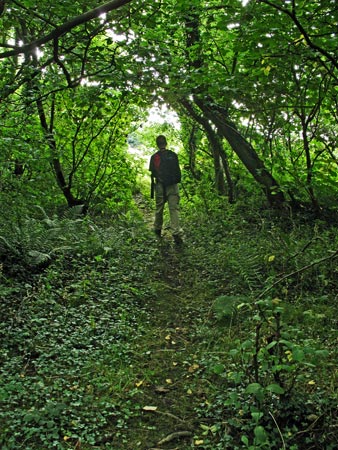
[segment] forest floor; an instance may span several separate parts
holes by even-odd
[[[97,449],[120,450],[178,449],[201,448],[203,441],[201,424],[195,412],[205,404],[207,387],[204,380],[197,375],[202,369],[198,360],[204,347],[201,326],[207,319],[210,307],[206,289],[197,290],[201,275],[191,265],[189,247],[192,242],[178,246],[173,242],[170,231],[166,230],[160,240],[151,231],[152,211],[142,204],[139,228],[117,230],[106,228],[100,238],[108,253],[102,256],[87,256],[89,244],[77,237],[84,247],[84,254],[57,261],[40,274],[28,274],[19,266],[12,266],[8,284],[2,286],[0,335],[2,339],[0,379],[0,400],[3,410],[0,414],[0,443],[5,449],[45,450],[53,448],[82,450]]]
[[[127,447],[120,447],[133,449],[137,448],[146,449],[154,448],[173,449],[182,449],[192,448],[192,441],[194,437],[198,445],[203,443],[197,436],[202,431],[196,418],[196,407],[205,401],[204,392],[205,388],[203,380],[198,381],[196,373],[200,367],[196,360],[200,350],[200,344],[196,338],[196,327],[204,318],[203,306],[197,304],[190,294],[190,289],[184,285],[184,263],[180,255],[185,250],[173,248],[165,237],[159,244],[164,261],[159,262],[160,269],[158,275],[156,296],[148,300],[144,307],[149,313],[149,321],[142,337],[135,350],[138,357],[134,363],[138,366],[140,375],[139,394],[134,398],[142,407],[142,412],[129,428],[130,437],[123,436],[125,440],[129,441]]]
[[[282,221],[246,210],[243,215],[229,211],[225,221],[223,209],[213,217],[193,215],[189,220],[183,246],[176,246],[169,230],[159,240],[151,231],[153,216],[152,208],[139,198],[137,213],[119,221],[103,218],[100,224],[85,220],[28,220],[20,235],[26,266],[21,259],[4,259],[1,286],[0,327],[0,446],[5,450],[212,450],[228,448],[260,448],[298,450],[334,450],[336,441],[336,314],[336,274],[335,229],[325,226]],[[52,254],[61,242],[72,243],[59,258],[49,259],[47,267],[38,265],[32,271],[32,258]],[[269,349],[281,348],[279,356]],[[257,353],[261,359],[254,368]],[[263,299],[256,308],[255,299]],[[284,395],[287,389],[295,395]],[[276,383],[275,373],[282,378]],[[275,341],[269,341],[273,332]]]
[[[203,339],[199,337],[201,324],[207,321],[210,311],[210,301],[202,291],[199,296],[191,286],[189,262],[185,257],[187,245],[178,246],[173,242],[170,231],[166,230],[160,239],[156,238],[150,243],[159,249],[156,264],[157,270],[152,274],[153,278],[148,281],[154,288],[154,296],[150,296],[144,305],[149,317],[147,325],[141,338],[136,345],[135,352],[137,356],[134,363],[139,369],[138,393],[134,399],[141,407],[140,415],[131,419],[128,431],[124,433],[123,440],[116,448],[149,450],[158,449],[182,450],[194,448],[202,448],[203,440],[201,424],[196,416],[196,410],[205,404],[207,387],[203,378],[198,376],[201,369],[199,362],[200,353],[204,350]],[[152,220],[152,212],[145,211],[145,220],[150,229]]]

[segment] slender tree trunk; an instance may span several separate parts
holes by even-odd
[[[228,195],[229,203],[233,204],[234,202],[235,204],[235,192],[234,185],[232,177],[230,170],[229,164],[226,152],[222,145],[222,150],[223,150],[220,154],[221,157],[226,178],[228,187]]]
[[[65,179],[60,161],[57,157],[57,145],[53,136],[54,106],[52,106],[50,124],[48,127],[48,122],[46,116],[43,103],[41,97],[38,83],[34,79],[34,75],[29,81],[28,79],[28,84],[35,93],[36,95],[36,105],[41,126],[44,132],[45,137],[52,156],[51,165],[54,170],[57,183],[67,201],[68,206],[71,207],[78,205],[84,204],[83,200],[76,199],[71,192],[71,180],[67,183]],[[28,51],[25,55],[25,59],[27,63],[33,64],[34,68],[38,66],[38,62],[35,54]],[[26,24],[21,20],[22,29],[21,32],[22,34],[21,39],[26,43],[28,32],[27,34]]]
[[[196,165],[197,139],[196,135],[197,131],[197,125],[198,124],[194,123],[190,132],[189,139],[188,138],[189,159],[189,169],[194,179],[199,180],[201,179],[200,173],[196,170]]]
[[[320,212],[320,207],[318,202],[313,188],[312,180],[313,172],[312,174],[313,168],[310,151],[310,145],[305,124],[303,123],[302,122],[303,130],[303,144],[305,152],[306,159],[307,173],[307,190],[309,194],[311,201],[313,207],[316,212]]]
[[[219,149],[217,145],[212,145],[212,150],[214,163],[215,183],[215,187],[218,193],[218,194],[222,196],[226,194],[226,190],[224,177],[224,173],[222,165],[222,162]]]
[[[227,140],[234,151],[254,178],[262,187],[271,206],[281,206],[285,201],[284,195],[280,190],[277,182],[266,168],[249,142],[238,132],[233,124],[229,123],[225,112],[220,111],[220,109],[214,106],[210,106],[203,101],[195,98],[195,102],[204,114],[217,128],[221,136],[222,136]]]
[[[203,113],[204,117],[216,126],[219,134],[227,140],[234,151],[254,178],[262,187],[271,206],[281,206],[285,200],[284,196],[279,187],[277,182],[265,167],[263,162],[259,158],[257,154],[251,145],[236,129],[234,125],[230,123],[225,109],[221,107],[217,106],[216,102],[207,94],[207,86],[200,85],[194,91],[194,102],[200,109]],[[195,71],[203,67],[204,64],[200,32],[200,19],[197,11],[192,7],[187,15],[185,23],[188,67]]]
[[[84,204],[83,200],[75,198],[71,191],[71,184],[66,182],[63,172],[60,160],[56,157],[57,151],[57,146],[54,138],[52,134],[52,130],[49,129],[45,113],[41,99],[38,98],[36,102],[41,125],[44,131],[47,142],[49,147],[51,151],[52,157],[51,164],[54,170],[55,175],[57,183],[67,201],[67,203],[70,208],[79,205]]]
[[[181,104],[192,118],[202,126],[207,136],[211,146],[214,159],[215,177],[215,185],[218,189],[218,192],[222,195],[224,195],[225,191],[223,172],[220,162],[220,158],[221,158],[226,177],[228,188],[228,194],[229,202],[233,203],[235,198],[234,191],[234,184],[231,175],[226,153],[225,152],[220,138],[212,127],[207,119],[196,112],[191,103],[185,99],[181,99]],[[221,180],[217,179],[221,174]]]

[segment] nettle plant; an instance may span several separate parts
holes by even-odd
[[[280,448],[285,448],[285,440],[292,441],[292,437],[303,427],[310,425],[308,419],[314,411],[310,393],[315,391],[317,383],[314,377],[314,368],[318,374],[318,365],[323,362],[328,355],[327,351],[319,348],[313,340],[306,338],[298,323],[287,323],[288,313],[287,306],[278,298],[255,301],[252,306],[246,302],[238,305],[237,309],[248,309],[252,328],[245,340],[237,339],[229,353],[231,361],[227,368],[227,372],[221,375],[227,379],[227,398],[223,404],[231,413],[228,425],[241,432],[241,446],[250,449],[271,449],[276,445]],[[287,448],[298,449],[295,444]]]

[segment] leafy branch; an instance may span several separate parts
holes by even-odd
[[[89,21],[98,17],[103,14],[111,11],[131,2],[131,0],[112,0],[85,13],[75,17],[56,28],[52,31],[46,35],[30,43],[6,52],[0,53],[0,59],[1,59],[21,54],[26,54],[31,52],[35,48],[45,44],[48,42],[56,39],[67,33],[74,28]]]
[[[338,68],[338,64],[336,58],[323,48],[314,43],[311,39],[309,35],[304,27],[299,20],[296,14],[294,6],[291,11],[287,9],[267,0],[259,0],[263,3],[289,16],[300,32],[309,47],[316,52],[326,57],[331,63],[333,67]]]

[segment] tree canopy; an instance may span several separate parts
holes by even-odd
[[[115,0],[98,6],[96,2],[77,1],[55,5],[43,0],[37,7],[33,1],[2,1],[0,21],[2,32],[0,45],[1,97],[1,112],[3,124],[2,155],[4,165],[10,167],[11,160],[36,172],[42,160],[48,162],[53,169],[56,182],[71,206],[79,202],[88,203],[93,193],[105,184],[110,164],[119,160],[117,146],[125,146],[129,134],[137,127],[146,110],[155,102],[166,105],[178,113],[182,126],[182,141],[189,160],[213,166],[216,179],[226,178],[226,183],[218,182],[218,193],[227,193],[233,199],[233,180],[239,179],[245,188],[255,180],[262,189],[271,205],[280,205],[290,200],[295,204],[310,202],[317,211],[335,196],[337,156],[335,152],[337,119],[337,9],[334,1],[315,2],[224,1],[161,1],[147,2]],[[210,150],[209,161],[200,155],[204,147]],[[93,168],[84,175],[86,165],[89,158]],[[194,167],[190,165],[188,176],[194,176]],[[88,142],[78,138],[84,131]],[[194,140],[196,149],[188,146]],[[33,160],[40,163],[33,169]],[[88,187],[86,178],[93,178]],[[18,125],[23,132],[18,135]],[[108,159],[107,146],[111,155]]]

